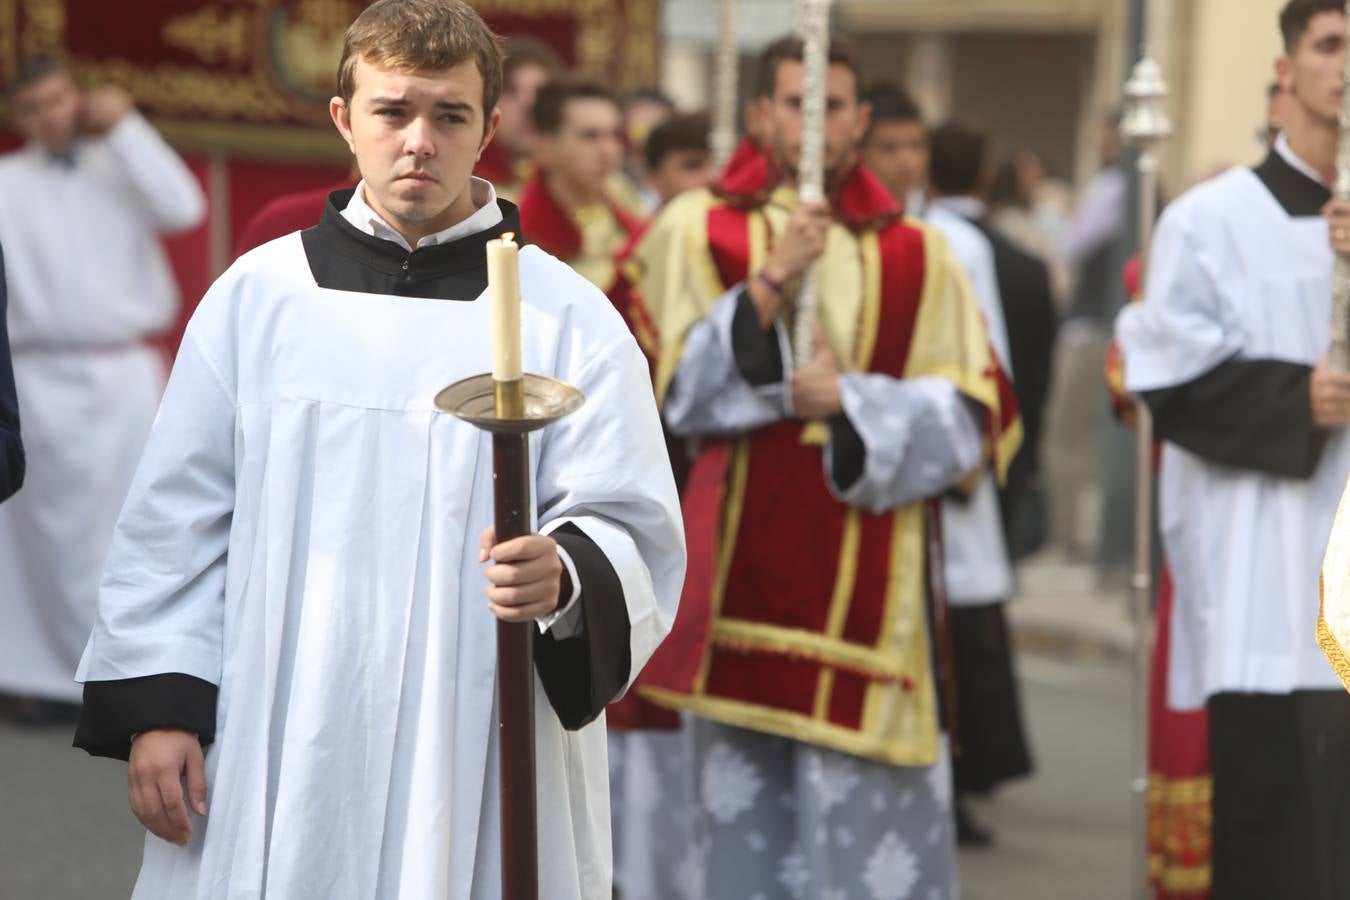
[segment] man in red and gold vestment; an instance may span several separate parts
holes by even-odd
[[[526,239],[563,261],[602,290],[609,290],[614,284],[614,260],[641,223],[608,196],[605,189],[606,181],[618,171],[623,158],[622,118],[619,105],[611,93],[595,84],[556,82],[542,87],[534,102],[533,120],[536,133],[538,170],[522,190],[519,202],[522,226]]]
[[[859,100],[857,67],[842,43],[832,46],[827,88],[826,153],[830,202],[800,205],[796,195],[804,73],[800,41],[788,37],[765,50],[758,76],[765,150],[728,174],[713,191],[692,191],[669,204],[637,247],[627,269],[656,349],[655,384],[669,428],[703,441],[683,496],[691,564],[676,630],[641,683],[644,697],[693,715],[695,839],[689,874],[709,895],[750,897],[782,886],[793,897],[950,896],[955,887],[950,771],[935,660],[946,657],[940,586],[933,580],[933,498],[964,482],[999,444],[1000,396],[986,334],[967,280],[937,232],[910,220],[857,156],[869,109]],[[798,368],[788,348],[796,285],[810,265],[819,264],[821,302],[814,358]]]

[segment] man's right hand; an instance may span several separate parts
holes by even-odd
[[[1312,416],[1315,426],[1325,430],[1340,428],[1350,425],[1350,373],[1338,371],[1330,366],[1327,359],[1323,358],[1314,369],[1310,381],[1310,395]]]
[[[84,132],[97,136],[104,135],[113,129],[118,123],[135,109],[134,100],[126,90],[114,85],[104,85],[95,88],[83,97],[82,124]]]
[[[133,740],[128,769],[130,804],[135,815],[147,830],[161,839],[183,846],[191,838],[192,828],[186,806],[182,782],[186,777],[189,798],[194,811],[203,816],[207,814],[204,757],[198,738],[189,732],[178,730],[158,729],[142,733]]]
[[[780,281],[788,281],[799,276],[824,253],[831,217],[829,203],[819,202],[810,204],[801,204],[792,211],[786,229],[779,237],[765,265],[766,273]]]
[[[773,282],[784,285],[803,274],[824,252],[831,219],[830,208],[826,202],[801,204],[792,211],[786,228],[778,238],[763,268],[764,274]],[[762,326],[767,327],[777,316],[784,298],[757,281],[752,281],[750,291]]]

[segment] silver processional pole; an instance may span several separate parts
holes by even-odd
[[[1148,756],[1150,664],[1153,641],[1153,429],[1149,410],[1142,401],[1136,400],[1136,524],[1132,606],[1135,629],[1133,692],[1135,729],[1132,765],[1133,854],[1132,865],[1132,898],[1149,900],[1148,842]],[[1168,91],[1159,66],[1145,51],[1125,86],[1126,110],[1121,133],[1138,151],[1138,220],[1141,273],[1146,272],[1153,225],[1157,212],[1159,163],[1155,150],[1173,130],[1164,105]]]
[[[713,158],[713,172],[721,173],[733,154],[737,139],[737,122],[739,49],[736,25],[737,0],[721,0],[721,28],[716,56],[716,76],[710,144]]]
[[[804,0],[799,7],[799,25],[803,46],[804,92],[802,104],[801,158],[799,163],[798,200],[801,204],[817,203],[825,199],[825,156],[826,84],[829,65],[830,20],[831,0]],[[802,275],[798,294],[792,346],[795,366],[803,366],[813,358],[819,299],[819,265],[817,261]]]

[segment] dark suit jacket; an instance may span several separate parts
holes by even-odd
[[[6,324],[7,301],[3,257],[0,251],[0,502],[17,492],[22,484],[25,472],[25,459],[20,438],[18,405]]]
[[[1036,551],[1046,538],[1046,520],[1043,497],[1039,485],[1039,452],[1044,411],[1050,385],[1053,350],[1058,324],[1051,291],[1048,269],[1042,261],[1018,248],[1005,236],[980,222],[973,222],[990,241],[1006,325],[1014,379],[1014,389],[1021,412],[1024,435],[1022,447],[1010,465],[1000,500],[1005,535],[1014,560]]]
[[[976,224],[989,240],[993,249],[996,278],[1002,301],[1014,374],[1014,389],[1020,407],[1024,431],[1024,453],[1033,470],[1037,469],[1040,436],[1050,383],[1053,348],[1058,326],[1051,290],[1048,270],[1044,262],[1020,249],[1001,233],[978,222]]]

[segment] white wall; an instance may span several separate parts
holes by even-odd
[[[1173,115],[1178,125],[1176,158],[1172,172],[1185,186],[1219,167],[1256,162],[1262,154],[1254,136],[1266,120],[1266,88],[1274,77],[1274,60],[1283,51],[1277,21],[1286,0],[1177,0],[1174,15],[1191,17],[1181,53],[1168,53],[1169,58],[1186,57],[1176,64],[1186,68],[1168,76],[1175,81]]]

